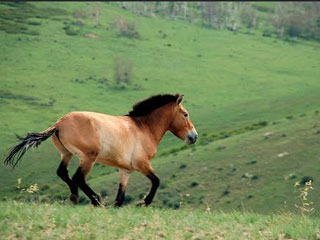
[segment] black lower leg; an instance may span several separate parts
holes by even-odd
[[[70,200],[74,203],[76,204],[77,203],[78,195],[78,188],[76,184],[71,180],[68,174],[68,171],[66,166],[64,162],[61,162],[57,170],[57,175],[69,186],[71,193]]]
[[[144,200],[146,206],[150,205],[160,184],[160,180],[155,174],[151,172],[147,176],[150,180],[152,184],[152,185],[151,189],[149,193]]]
[[[92,204],[96,206],[100,205],[100,197],[87,185],[85,181],[85,177],[82,171],[81,167],[79,167],[73,177],[72,180],[89,198],[91,200]]]
[[[116,197],[115,204],[113,204],[117,207],[121,207],[122,203],[123,204],[125,196],[125,192],[121,183],[119,185],[118,192]]]

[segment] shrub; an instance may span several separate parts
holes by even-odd
[[[226,146],[218,146],[216,149],[220,151],[226,148]]]
[[[160,189],[164,189],[167,188],[167,184],[163,183],[161,183],[159,187]]]
[[[74,18],[79,19],[83,19],[87,18],[87,13],[83,10],[77,9],[79,10],[74,10],[72,14]]]
[[[169,201],[167,200],[169,199],[163,199],[162,202],[164,205],[167,205]]]
[[[273,24],[276,30],[276,32],[280,37],[284,37],[290,40],[290,37],[300,37],[308,39],[320,39],[319,20],[318,15],[319,17],[319,9],[312,4],[314,3],[298,4],[282,4],[284,3],[278,5],[278,7],[273,18]]]
[[[133,201],[135,199],[130,195],[126,195],[124,200],[124,204],[127,204]]]
[[[231,193],[230,192],[229,190],[224,190],[222,194],[224,196],[225,196]]]
[[[199,185],[198,183],[194,181],[194,183],[193,181],[190,185],[190,187],[195,187]]]
[[[108,196],[108,191],[104,189],[102,189],[100,195],[101,193],[101,197],[103,197],[103,198],[107,196]]]
[[[80,196],[78,202],[79,204],[83,204],[84,205],[89,203],[89,200],[83,196]]]
[[[37,25],[41,25],[41,22],[35,21],[30,21],[26,22],[27,24],[37,26]]]
[[[258,125],[263,126],[267,126],[268,124],[268,122],[264,120],[261,121],[260,122],[259,120]]]
[[[186,168],[188,166],[185,164],[181,164],[179,168],[182,169]]]
[[[255,160],[253,160],[248,163],[250,164],[256,164],[258,162]]]
[[[69,25],[66,26],[62,29],[64,29],[66,34],[72,36],[78,35],[80,33],[79,29],[76,28]]]
[[[263,32],[262,36],[265,37],[272,37],[272,35],[271,31],[267,30],[263,31]]]
[[[245,5],[244,6],[240,11],[240,18],[242,23],[248,28],[255,28],[257,24],[257,18],[258,20],[257,11],[250,6],[252,5],[247,5],[249,4]]]
[[[50,186],[46,184],[41,187],[41,191],[45,191],[50,189]]]
[[[250,178],[253,180],[257,180],[259,177],[256,175],[254,175]]]
[[[118,35],[130,38],[139,38],[140,36],[140,35],[137,30],[138,26],[136,22],[128,22],[128,20],[121,16],[116,18],[115,18],[113,22],[113,27],[118,31]]]
[[[120,85],[122,83],[128,84],[132,82],[132,61],[127,58],[124,58],[118,57],[114,59],[114,79],[116,83],[116,84]]]
[[[312,183],[314,181],[313,177],[307,176],[303,176],[301,180],[300,179],[300,184],[303,185],[305,185],[305,183],[310,181],[311,179]]]
[[[172,206],[173,209],[179,209],[180,208],[180,204],[178,203],[174,203]]]

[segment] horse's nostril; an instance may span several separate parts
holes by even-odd
[[[193,144],[194,143],[195,143],[197,139],[197,135],[192,135],[194,136],[188,136],[188,141]]]

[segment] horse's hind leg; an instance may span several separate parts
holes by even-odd
[[[70,199],[72,203],[76,204],[78,200],[78,188],[76,184],[70,179],[67,168],[70,161],[72,157],[72,155],[71,153],[67,155],[62,155],[61,160],[62,158],[62,160],[57,170],[57,174],[69,187],[71,192]]]
[[[60,141],[57,136],[53,135],[52,139],[54,144],[61,154],[61,162],[57,170],[57,175],[68,185],[71,192],[70,199],[74,204],[76,204],[78,199],[78,188],[75,183],[71,180],[68,174],[68,170],[67,169],[71,159],[73,155],[64,147]]]
[[[116,207],[120,207],[123,203],[125,196],[125,190],[126,192],[128,182],[131,172],[126,171],[121,169],[119,169],[119,186],[118,191],[114,205]]]
[[[101,205],[101,203],[100,196],[93,191],[86,183],[85,181],[85,177],[86,177],[93,166],[95,161],[94,159],[86,158],[82,159],[79,167],[74,175],[73,174],[72,180],[88,197],[91,201],[91,203],[95,206]]]

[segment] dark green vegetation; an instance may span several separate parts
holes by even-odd
[[[27,132],[44,130],[69,111],[80,110],[95,111],[118,115],[126,114],[134,103],[142,98],[159,93],[183,93],[186,97],[184,103],[200,135],[198,144],[192,147],[187,146],[169,133],[159,147],[159,152],[152,165],[162,180],[154,205],[160,207],[180,208],[183,204],[204,209],[251,210],[262,213],[281,211],[298,211],[294,205],[300,202],[298,189],[294,189],[294,184],[308,177],[314,180],[314,189],[308,197],[317,211],[320,207],[320,168],[319,161],[320,125],[319,120],[320,64],[319,43],[298,39],[293,42],[273,37],[262,37],[263,28],[258,28],[247,34],[244,28],[238,31],[216,30],[181,20],[166,19],[162,17],[139,17],[110,3],[20,3],[0,4],[0,65],[1,86],[0,93],[0,142],[0,155],[3,160],[8,150],[15,142],[14,133],[22,135]],[[55,171],[59,164],[59,155],[49,140],[41,145],[40,149],[27,153],[19,166],[13,171],[4,167],[0,168],[0,198],[38,198],[43,201],[54,201],[67,198],[69,193],[64,183],[56,176]],[[116,169],[96,164],[88,180],[89,184],[103,196],[108,206],[114,200],[118,183]],[[133,174],[129,184],[127,203],[137,203],[150,188],[149,180],[138,174]],[[37,183],[40,189],[39,193],[29,195],[16,188],[18,178],[22,178],[21,188],[26,188],[31,184]],[[276,5],[259,3],[258,13],[263,16]],[[75,158],[70,169],[72,174],[78,162]],[[127,67],[117,72],[118,67],[123,65]],[[82,195],[83,204],[87,201]]]

